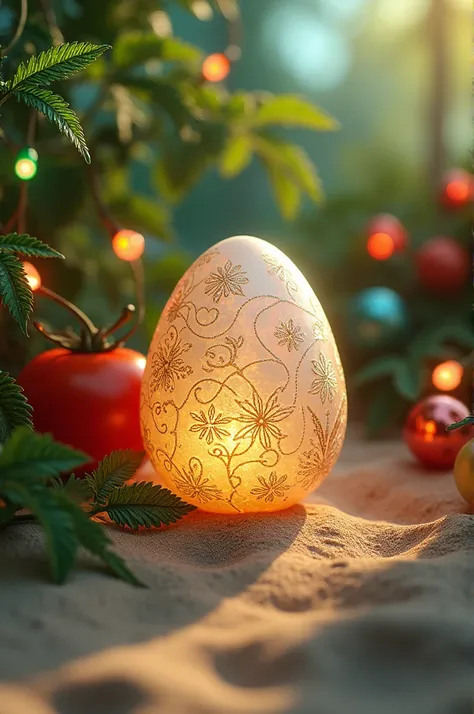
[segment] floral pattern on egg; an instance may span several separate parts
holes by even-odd
[[[344,437],[347,417],[346,389],[340,358],[327,318],[312,288],[295,265],[281,251],[266,242],[250,236],[238,236],[222,241],[197,259],[176,286],[164,310],[151,343],[143,383],[141,407],[141,421],[147,452],[161,483],[201,509],[224,513],[279,510],[299,502],[327,476],[339,456]]]

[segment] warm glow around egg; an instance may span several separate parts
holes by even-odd
[[[347,412],[344,374],[331,328],[314,292],[298,268],[278,249],[257,237],[237,236],[221,242],[198,258],[177,285],[162,314],[150,346],[142,387],[141,410],[142,431],[148,455],[157,473],[157,480],[187,501],[205,510],[224,513],[280,510],[300,501],[327,476],[339,455],[345,432]]]

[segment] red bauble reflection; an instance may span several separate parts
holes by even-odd
[[[446,427],[455,422],[462,420],[470,414],[469,410],[462,402],[448,395],[433,395],[422,400],[412,409],[408,416],[403,433],[404,440],[415,457],[426,466],[432,469],[451,469],[460,449],[472,436],[472,427],[466,427],[447,432]]]

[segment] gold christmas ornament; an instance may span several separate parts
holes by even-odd
[[[454,464],[454,478],[458,491],[468,504],[474,506],[474,439],[470,439],[459,451]]]
[[[345,434],[347,411],[345,380],[335,340],[323,310],[311,286],[289,258],[271,244],[252,236],[235,236],[219,243],[198,258],[179,282],[166,305],[152,339],[142,386],[141,421],[144,444],[161,483],[202,510],[224,513],[279,510],[295,504],[322,482],[337,460]]]

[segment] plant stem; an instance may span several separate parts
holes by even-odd
[[[21,4],[20,15],[17,27],[14,35],[11,41],[1,52],[3,56],[8,55],[21,36],[24,30],[26,23],[28,12],[28,0],[21,0]],[[0,105],[2,104],[4,100],[0,101]]]
[[[96,334],[98,330],[89,318],[76,306],[65,298],[51,290],[43,286],[37,289],[38,293],[62,306],[75,316],[82,324],[87,331],[91,336]]]

